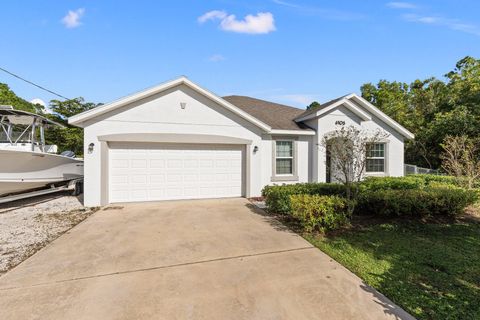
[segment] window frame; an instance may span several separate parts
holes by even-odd
[[[387,154],[388,146],[387,142],[381,141],[380,142],[370,143],[368,144],[379,145],[383,145],[383,157],[371,156],[368,155],[368,150],[366,155],[365,170],[365,174],[367,175],[386,174],[387,170]],[[383,160],[383,171],[368,171],[368,160]]]
[[[297,140],[293,138],[279,137],[272,139],[272,179],[271,177],[272,182],[279,181],[298,181],[297,168],[297,160],[298,156],[297,151]],[[277,142],[290,142],[292,146],[292,157],[277,157]],[[292,173],[284,174],[277,174],[277,159],[292,159]]]

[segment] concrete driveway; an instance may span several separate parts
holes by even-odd
[[[300,237],[288,231],[274,220],[253,209],[245,198],[219,200],[177,201],[121,205],[124,207],[100,211],[0,278],[0,319],[330,319],[412,319],[409,315],[390,301],[361,282],[361,280]]]

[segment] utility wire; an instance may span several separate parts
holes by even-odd
[[[48,89],[44,87],[34,83],[26,79],[7,70],[1,67],[0,66],[0,70],[14,77],[19,79],[36,87],[40,89],[50,93],[61,98],[66,100],[70,100],[70,99],[53,91]]]

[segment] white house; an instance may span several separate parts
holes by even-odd
[[[317,108],[308,111],[244,96],[219,97],[184,77],[174,80],[71,117],[69,123],[84,128],[84,157],[85,161],[84,200],[86,206],[104,205],[109,203],[177,199],[186,199],[259,196],[263,187],[269,184],[320,181],[327,181],[326,153],[320,146],[323,136],[342,126],[352,125],[371,130],[380,129],[388,134],[388,138],[375,146],[377,150],[374,158],[368,160],[367,174],[391,176],[403,176],[404,139],[412,139],[414,135],[358,95],[352,94],[330,101]]]

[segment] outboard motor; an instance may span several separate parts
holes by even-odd
[[[74,152],[69,150],[63,152],[62,151],[61,156],[63,156],[71,158],[75,158],[76,156]]]

